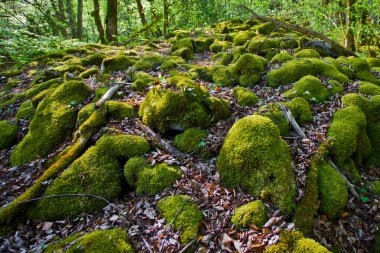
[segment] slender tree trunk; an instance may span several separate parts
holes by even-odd
[[[106,35],[107,39],[109,42],[118,40],[117,39],[117,37],[116,37],[118,33],[117,26],[117,0],[107,0],[107,6],[105,24],[106,22]]]
[[[93,0],[94,4],[94,10],[92,13],[93,18],[94,16],[95,24],[96,24],[99,35],[99,40],[100,40],[102,44],[106,44],[106,41],[104,35],[104,29],[101,21],[100,14],[99,0]]]
[[[345,42],[345,46],[349,49],[353,51],[355,51],[355,40],[354,33],[352,27],[354,25],[355,21],[354,13],[354,9],[353,5],[354,5],[356,0],[347,0],[347,4],[346,21],[346,29]]]
[[[145,15],[141,1],[142,0],[136,0],[136,5],[137,3],[138,10],[142,25],[145,25],[146,24],[146,20]]]
[[[78,0],[77,3],[77,39],[78,37],[81,41],[83,38],[83,0]]]
[[[163,0],[163,5],[164,19],[163,30],[163,34],[166,35],[167,33],[168,28],[169,24],[169,9],[168,11],[169,5],[168,0]]]
[[[71,37],[74,38],[76,38],[75,24],[73,12],[72,4],[71,0],[66,0],[66,7],[68,16],[68,20],[70,28]]]

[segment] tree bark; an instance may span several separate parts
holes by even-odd
[[[72,38],[76,38],[75,24],[73,12],[72,8],[72,4],[71,0],[66,0],[66,6],[68,18],[68,21],[70,29],[71,36]]]
[[[106,44],[106,41],[104,35],[104,29],[101,21],[100,14],[99,0],[93,0],[94,4],[94,10],[92,13],[93,18],[94,16],[95,24],[96,24],[99,35],[99,40],[100,40],[102,44]]]
[[[146,20],[144,10],[142,5],[141,0],[136,0],[137,8],[138,6],[138,11],[141,21],[142,25],[145,25],[146,24]]]
[[[77,3],[77,38],[81,40],[83,39],[83,0],[78,0]]]
[[[168,28],[169,24],[169,5],[168,0],[163,0],[163,5],[164,19],[163,30],[163,34],[166,35],[167,33]]]
[[[117,28],[117,0],[107,0],[107,6],[105,24],[106,22],[106,35],[108,42],[115,41],[117,40],[117,37],[116,37],[118,33]]]
[[[350,49],[350,50],[355,51],[356,48],[355,43],[355,38],[354,33],[352,27],[354,24],[355,22],[354,11],[355,13],[353,5],[355,4],[355,0],[347,0],[347,6],[346,11],[347,9],[346,16],[346,27],[345,42],[345,46]]]

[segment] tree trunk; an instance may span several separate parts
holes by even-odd
[[[99,0],[93,0],[94,4],[94,10],[91,15],[94,17],[95,23],[96,24],[99,35],[99,38],[102,44],[106,44],[106,41],[104,35],[104,29],[101,21],[100,14]]]
[[[354,25],[355,21],[354,13],[354,9],[353,5],[354,5],[356,0],[347,0],[347,4],[346,21],[346,27],[345,42],[345,46],[349,49],[353,51],[355,51],[356,47],[355,46],[355,40],[354,33],[352,27]]]
[[[116,37],[118,33],[117,28],[117,0],[107,0],[107,6],[105,24],[106,22],[106,35],[108,42],[115,41],[117,40],[117,37]]]
[[[169,9],[168,11],[169,5],[168,0],[163,0],[163,5],[164,19],[163,30],[163,34],[166,35],[167,33],[168,28],[169,24]]]
[[[66,7],[68,16],[68,20],[70,28],[71,37],[74,38],[76,38],[75,24],[73,12],[72,8],[72,4],[71,0],[66,0]]]
[[[77,3],[77,39],[78,37],[81,41],[83,38],[83,0],[78,0]]]
[[[146,20],[145,15],[141,1],[142,0],[136,0],[137,8],[138,6],[138,11],[141,21],[142,25],[145,25],[146,24]]]

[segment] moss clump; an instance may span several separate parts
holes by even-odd
[[[215,65],[210,69],[210,73],[212,77],[213,82],[223,87],[226,87],[231,86],[235,83],[235,79],[233,78],[233,74],[231,68],[226,66],[220,65]]]
[[[304,49],[294,54],[295,57],[298,58],[317,58],[319,59],[321,57],[319,53],[313,49]]]
[[[196,66],[189,69],[189,73],[196,78],[199,79],[210,82],[212,82],[212,76],[211,76],[209,67],[205,66]]]
[[[182,172],[176,168],[163,163],[155,166],[154,168],[145,167],[138,175],[136,187],[136,193],[142,193],[155,194],[160,192],[172,186],[175,182],[175,181],[180,179]]]
[[[217,122],[217,121],[229,118],[231,115],[231,107],[230,103],[226,100],[215,97],[208,97],[205,101],[208,107],[208,108],[211,112],[212,118],[212,122]]]
[[[145,167],[148,165],[146,159],[143,157],[138,156],[130,158],[124,166],[124,174],[126,181],[128,185],[131,189],[135,189],[137,187],[137,183],[138,177]]]
[[[262,227],[266,222],[268,218],[267,215],[267,208],[264,203],[259,200],[254,201],[250,202],[247,204],[239,207],[234,210],[234,214],[231,219],[232,223],[233,223],[239,228],[246,227],[253,224],[257,225],[258,227]]]
[[[280,69],[276,69],[269,72],[267,76],[267,85],[271,87],[277,87],[283,85],[288,85],[296,81],[305,76],[310,75],[314,76],[319,75],[327,77],[335,80],[341,83],[348,83],[349,79],[337,69],[332,65],[325,62],[319,59],[311,58],[306,59],[296,59],[285,63]]]
[[[213,61],[214,60],[217,60],[217,64],[226,65],[226,66],[230,64],[234,59],[234,57],[232,53],[228,52],[220,52],[212,56]]]
[[[135,73],[133,77],[133,82],[131,86],[131,87],[133,90],[142,91],[151,84],[153,83],[154,77],[147,73],[140,71],[136,73]]]
[[[44,251],[45,253],[62,252],[64,251],[70,253],[78,252],[89,253],[113,252],[124,253],[134,253],[132,246],[128,243],[128,235],[124,229],[120,228],[105,230],[96,230],[82,236],[79,235],[79,233],[73,235],[57,243],[53,243],[48,246]]]
[[[23,102],[20,106],[15,117],[18,119],[28,119],[32,117],[35,109],[33,105],[31,100],[26,100],[28,101]]]
[[[179,67],[177,66],[181,66],[181,64],[185,64],[187,62],[182,57],[176,56],[171,56],[164,59],[161,65],[161,69],[165,71],[168,71],[174,69]]]
[[[367,113],[368,113],[369,107],[369,100],[363,96],[359,94],[355,93],[348,93],[342,97],[341,100],[344,106],[356,106],[362,110],[362,112]]]
[[[380,59],[376,58],[373,58],[370,57],[366,58],[366,60],[368,64],[371,68],[378,67],[380,67]]]
[[[380,167],[380,156],[378,155],[380,152],[380,99],[380,95],[376,95],[376,96],[371,97],[369,101],[369,107],[367,115],[368,124],[367,129],[368,136],[371,141],[372,149],[372,151],[366,162],[367,166],[373,165],[377,167]]]
[[[302,238],[296,242],[294,249],[294,253],[302,253],[306,252],[321,253],[327,253],[331,252],[315,241],[311,239],[307,238]]]
[[[178,56],[186,60],[192,60],[194,58],[194,54],[192,50],[186,47],[182,48],[181,48],[177,50],[172,53],[172,56]]]
[[[76,72],[82,72],[86,70],[85,68],[79,65],[70,65],[64,64],[59,66],[58,66],[51,69],[53,71],[57,72],[57,74],[61,76],[67,72],[73,73]]]
[[[137,111],[133,106],[128,103],[124,102],[112,101],[107,101],[106,104],[105,103],[109,116],[113,119],[118,120],[122,120],[125,118],[133,118],[138,117],[138,115]]]
[[[225,51],[229,49],[230,47],[231,49],[231,43],[227,41],[225,41],[215,40],[210,46],[210,48],[211,52],[216,53],[223,51]]]
[[[380,80],[377,79],[371,72],[371,70],[366,60],[354,57],[344,57],[340,56],[337,60],[340,64],[351,70],[353,73],[353,75],[356,79],[364,81],[373,83],[377,85],[380,85]]]
[[[104,54],[100,53],[93,53],[95,54],[91,54],[82,59],[83,66],[84,65],[98,65],[98,66],[102,64],[103,60],[107,57]]]
[[[11,147],[16,141],[17,140],[18,128],[17,124],[9,122],[6,120],[0,120],[0,150],[2,150]]]
[[[110,200],[118,196],[121,191],[121,175],[119,172],[120,165],[118,159],[127,159],[134,156],[141,155],[149,151],[149,143],[141,137],[129,135],[117,135],[113,136],[104,136],[97,142],[95,146],[90,147],[81,157],[76,160],[56,179],[50,184],[43,195],[44,196],[64,194],[93,194],[104,198]],[[98,210],[108,203],[95,198],[85,197],[61,197],[63,198],[44,199],[40,200],[31,209],[28,215],[31,218],[51,220],[73,217],[83,212],[89,212]]]
[[[346,205],[348,198],[348,193],[345,181],[338,172],[333,169],[329,164],[322,160],[318,165],[318,184],[320,204],[320,211],[332,217],[336,217],[340,215]]]
[[[309,105],[307,101],[304,98],[300,97],[296,97],[286,104],[289,108],[291,111],[293,116],[296,120],[298,124],[303,125],[312,121],[313,116]]]
[[[186,244],[198,236],[198,232],[199,226],[203,218],[203,214],[202,213],[194,202],[189,196],[183,195],[176,195],[174,196],[169,196],[161,199],[158,203],[158,208],[160,212],[165,219],[167,224],[173,224],[174,229],[177,230],[181,228],[183,232],[180,237],[181,244]]]
[[[91,137],[95,130],[105,125],[106,123],[106,112],[102,108],[98,110],[94,110],[94,112],[81,124],[79,128],[79,132],[82,137]]]
[[[363,94],[371,96],[380,95],[380,86],[376,85],[372,83],[366,82],[360,82],[359,92]]]
[[[248,89],[243,87],[235,87],[233,90],[233,95],[239,105],[244,106],[252,106],[256,104],[259,100],[258,96],[256,95]]]
[[[194,40],[194,41],[196,45],[196,52],[201,52],[207,50],[209,50],[210,45],[214,42],[214,38],[207,38],[199,37],[195,39]]]
[[[234,36],[233,43],[234,46],[241,46],[248,42],[254,35],[255,37],[255,33],[248,31],[242,31],[240,32],[239,32]]]
[[[309,75],[303,77],[298,81],[294,84],[292,88],[284,93],[284,96],[288,98],[301,97],[308,101],[319,102],[321,102],[327,99],[329,95],[329,93],[327,89],[319,79],[313,76]]]
[[[137,70],[147,71],[152,70],[156,70],[161,64],[163,60],[163,57],[157,54],[149,54],[147,55],[146,55],[135,63],[134,66],[136,69]]]
[[[238,80],[240,85],[245,86],[253,86],[257,84],[259,82],[261,74],[264,70],[264,67],[267,61],[263,58],[259,56],[251,54],[243,54],[236,62],[236,63],[232,65],[231,69],[235,79]]]
[[[96,76],[99,75],[99,69],[95,67],[93,68],[91,68],[83,72],[79,75],[79,77],[84,78],[84,79],[92,76]]]
[[[186,130],[181,134],[175,136],[174,143],[173,143],[175,147],[179,149],[180,151],[188,153],[195,153],[199,154],[203,152],[204,150],[204,146],[202,143],[207,136],[208,136],[208,131],[195,128],[190,128]]]
[[[281,109],[278,103],[269,103],[265,105],[260,107],[258,111],[258,114],[266,117],[270,119],[278,128],[281,136],[288,136],[289,134],[289,125],[281,110]]]
[[[52,90],[60,85],[63,81],[63,79],[61,78],[56,78],[46,81],[47,82],[37,83],[33,84],[32,87],[25,92],[25,96],[28,98],[35,96],[41,92],[45,90],[50,89]]]
[[[334,80],[333,81],[332,79],[328,81],[328,87],[330,95],[341,94],[342,94],[344,90],[344,86],[340,83],[338,81]]]
[[[264,23],[256,25],[256,29],[257,33],[265,35],[269,35],[271,33],[276,29],[276,25],[274,23],[270,22],[265,22],[267,23]]]
[[[131,66],[135,63],[133,60],[126,56],[121,54],[113,56],[104,59],[103,61],[106,73],[107,72],[108,72],[124,70]]]
[[[271,63],[282,63],[293,60],[295,58],[288,53],[289,52],[283,51],[285,52],[281,52],[277,54],[271,59]]]
[[[370,184],[370,188],[372,193],[378,195],[380,195],[380,180],[377,180],[375,181]]]
[[[196,46],[195,41],[193,39],[186,37],[187,38],[178,39],[180,40],[175,40],[172,46],[171,47],[171,52],[174,52],[182,48],[187,48],[191,51],[195,51],[194,50]]]
[[[81,109],[78,114],[77,119],[79,125],[83,124],[92,114],[96,109],[96,107],[95,103],[90,103],[81,108]]]
[[[20,165],[33,160],[47,155],[61,143],[62,143],[75,127],[76,117],[75,108],[89,96],[90,92],[90,88],[82,82],[76,81],[69,81],[64,83],[57,88],[50,94],[39,104],[31,121],[28,134],[24,138],[16,147],[13,152],[10,159],[13,166]]]
[[[294,200],[295,192],[295,184],[293,171],[291,167],[291,159],[289,150],[286,143],[281,138],[278,129],[271,120],[265,117],[256,115],[239,119],[230,130],[224,142],[217,160],[217,168],[221,176],[222,182],[226,187],[241,187],[255,196],[259,195],[272,201],[281,208],[284,213],[291,213],[295,206]]]
[[[265,56],[266,51],[270,49],[279,47],[279,40],[276,38],[269,38],[265,36],[259,35],[254,37],[250,40],[250,41],[247,47],[247,49],[250,53],[255,54],[260,54],[261,56],[262,52]]]

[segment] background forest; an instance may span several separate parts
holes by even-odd
[[[251,15],[238,5],[243,4],[254,10],[259,14],[281,18],[323,33],[339,42],[352,50],[367,54],[374,54],[370,46],[379,46],[380,0],[301,0],[160,0],[29,0],[1,0],[0,5],[0,64],[24,63],[37,55],[62,48],[77,46],[83,43],[93,42],[112,43],[120,45],[131,45],[140,43],[153,38],[164,36],[174,30],[208,26],[214,23],[232,18],[247,18]]]

